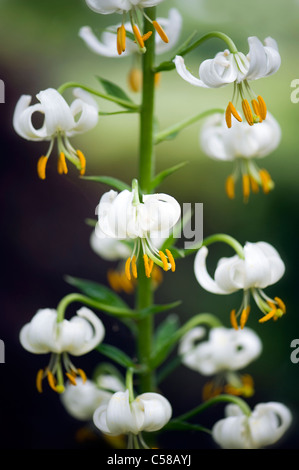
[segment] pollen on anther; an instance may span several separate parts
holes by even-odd
[[[125,272],[126,276],[129,281],[131,280],[131,274],[130,270],[131,262],[131,258],[129,257],[126,262],[125,267]]]
[[[137,26],[135,25],[134,24],[133,29],[134,35],[141,49],[145,48],[144,47],[144,41]]]
[[[169,39],[163,28],[161,26],[157,21],[153,21],[152,23],[155,29],[161,38],[165,43],[168,43],[169,41]]]
[[[244,309],[243,309],[240,320],[240,326],[242,330],[245,326],[247,322],[249,316],[250,310],[250,306],[248,306]]]
[[[244,115],[249,125],[251,126],[254,124],[252,112],[249,103],[246,99],[242,101],[242,107]]]
[[[232,326],[235,330],[238,330],[239,329],[236,317],[236,313],[235,309],[233,309],[230,314],[230,322]]]
[[[78,367],[77,372],[78,374],[81,378],[84,384],[87,380],[87,378],[86,374],[83,369],[79,368]]]
[[[48,157],[46,156],[41,156],[38,161],[37,166],[37,172],[40,179],[45,180],[46,178],[46,167],[48,159]]]
[[[143,257],[144,262],[145,272],[147,278],[150,278],[151,272],[150,266],[149,263],[149,259],[147,254],[144,254]]]
[[[58,173],[61,174],[67,174],[68,172],[68,170],[66,162],[65,154],[62,152],[61,151],[58,160]]]
[[[71,373],[66,372],[66,376],[67,376],[71,384],[75,386],[77,385],[76,381],[74,377]]]
[[[278,297],[274,297],[274,299],[277,303],[279,307],[282,311],[284,313],[286,313],[286,306],[284,302]]]
[[[272,310],[267,314],[261,318],[259,319],[259,323],[263,323],[269,320],[274,317],[275,314],[277,309],[276,308]]]
[[[229,102],[229,105],[231,113],[235,119],[239,122],[242,122],[242,120],[241,116],[240,116],[232,103],[233,102]]]
[[[171,265],[171,269],[173,273],[174,272],[176,268],[175,261],[173,256],[169,249],[166,249],[165,251],[167,255],[169,261]]]
[[[163,269],[166,271],[168,271],[169,268],[167,258],[163,252],[161,251],[159,251],[159,255],[162,261],[163,265]]]
[[[53,372],[48,371],[47,373],[47,377],[49,385],[54,391],[58,391],[56,389],[56,381],[53,374],[51,373]]]
[[[227,195],[229,199],[234,199],[235,197],[235,184],[233,175],[229,175],[226,180],[225,188],[226,192]]]
[[[263,120],[265,120],[267,115],[267,109],[266,104],[263,98],[260,95],[257,97],[259,105],[260,115]]]
[[[250,195],[250,179],[248,174],[243,174],[242,179],[243,187],[243,191],[244,201],[247,202]]]
[[[144,42],[149,39],[152,35],[152,31],[149,31],[143,35],[142,38]]]
[[[76,152],[79,159],[81,165],[80,174],[82,177],[85,173],[86,167],[86,160],[84,155],[81,150],[77,150],[77,152]]]
[[[43,369],[40,369],[37,374],[36,379],[36,387],[39,393],[42,393],[42,381],[44,372]]]
[[[132,273],[134,278],[137,279],[137,271],[136,260],[136,256],[133,256],[131,262]]]
[[[226,123],[228,128],[231,128],[232,124],[231,114],[230,103],[229,103],[226,109],[225,116]]]

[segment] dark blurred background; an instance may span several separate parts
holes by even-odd
[[[57,395],[46,388],[42,396],[35,390],[35,376],[38,369],[47,365],[48,356],[34,356],[21,348],[19,341],[19,330],[41,308],[55,308],[62,297],[75,290],[65,282],[65,274],[106,283],[106,270],[110,265],[95,255],[90,248],[89,239],[92,229],[85,222],[85,218],[94,218],[95,208],[106,186],[81,180],[72,168],[66,177],[57,175],[54,151],[48,164],[46,181],[40,181],[36,174],[36,163],[47,147],[46,143],[27,142],[14,133],[12,119],[15,105],[21,94],[36,95],[40,90],[74,80],[94,87],[98,86],[95,76],[99,75],[124,87],[131,64],[131,58],[108,59],[97,56],[88,50],[78,36],[79,27],[89,25],[99,32],[105,25],[118,23],[120,16],[99,16],[87,8],[83,0],[54,0],[41,2],[37,0],[0,0],[1,29],[0,34],[0,77],[5,83],[5,104],[0,104],[1,178],[2,261],[0,338],[5,342],[5,364],[0,364],[1,397],[0,414],[3,449],[84,448],[105,445],[101,439],[78,439],[78,430],[85,426],[66,413]],[[157,146],[157,170],[188,160],[189,164],[166,181],[160,190],[176,197],[181,202],[202,202],[204,206],[204,236],[219,232],[228,233],[242,242],[267,241],[276,247],[286,264],[286,274],[279,283],[267,289],[267,294],[281,297],[287,303],[287,314],[278,322],[258,324],[259,312],[253,308],[248,325],[262,337],[264,348],[263,355],[246,369],[255,379],[256,393],[248,402],[253,406],[258,402],[281,401],[291,408],[294,418],[292,428],[276,448],[298,449],[299,366],[290,362],[291,340],[299,337],[299,322],[297,308],[298,284],[298,256],[299,146],[298,129],[299,105],[290,101],[291,81],[299,76],[298,41],[299,2],[294,0],[237,1],[207,0],[166,1],[158,8],[161,17],[172,6],[179,8],[184,17],[183,40],[195,29],[203,34],[211,30],[220,30],[231,36],[241,51],[248,53],[247,37],[257,35],[261,40],[270,35],[278,41],[283,64],[276,75],[253,83],[254,90],[263,96],[283,129],[280,147],[262,162],[276,183],[275,190],[268,195],[253,195],[247,204],[243,205],[240,186],[234,201],[226,199],[223,183],[232,165],[209,160],[198,146],[199,123],[180,133],[175,141],[166,142]],[[102,117],[96,129],[73,139],[87,156],[87,175],[109,175],[120,178],[129,183],[137,175],[138,141],[138,118],[134,115]],[[193,257],[179,262],[177,272],[166,277],[156,296],[157,302],[184,301],[177,311],[182,323],[196,313],[208,311],[220,317],[228,327],[230,309],[241,301],[241,293],[230,296],[215,296],[206,292],[196,283],[193,273]],[[156,109],[161,129],[209,107],[223,107],[231,97],[232,89],[203,90],[190,86],[174,72],[164,73],[157,95]],[[181,366],[160,388],[173,405],[175,416],[198,404],[205,379]],[[162,440],[162,445],[175,448],[215,448],[210,438],[201,434],[184,434],[168,432]],[[128,353],[134,353],[133,340],[126,328],[107,316],[103,317],[107,329],[106,342],[127,348]],[[188,64],[195,74],[201,60],[214,56],[224,46],[215,39],[190,55]],[[77,359],[76,364],[90,374],[101,357],[96,353]],[[223,416],[223,407],[219,405],[197,421],[209,427]],[[216,245],[210,256],[211,264],[221,256],[232,254],[229,248]],[[115,106],[100,101],[101,111],[115,110]],[[131,96],[138,102],[139,95]]]

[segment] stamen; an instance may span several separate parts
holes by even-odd
[[[247,308],[243,309],[240,319],[240,325],[241,329],[243,329],[247,322],[249,316],[250,310],[250,306],[247,306]]]
[[[149,261],[149,272],[150,276],[151,276],[154,264],[154,262],[151,258]]]
[[[286,313],[286,306],[284,302],[278,297],[274,297],[274,299],[277,303],[279,307],[282,311],[284,313]]]
[[[232,327],[236,330],[238,330],[239,329],[236,317],[236,313],[235,309],[233,309],[230,314],[230,320]]]
[[[144,254],[143,257],[144,262],[145,272],[147,278],[150,278],[151,272],[150,266],[149,263],[149,259],[147,254]]]
[[[259,105],[260,115],[263,121],[264,120],[266,119],[267,112],[267,108],[264,100],[260,95],[257,97]]]
[[[249,175],[251,188],[252,192],[256,194],[259,192],[259,187],[257,182],[253,176]]]
[[[58,158],[58,167],[57,167],[59,175],[60,174],[66,174],[68,173],[68,169],[66,163],[65,154],[62,152],[60,152],[60,154]]]
[[[158,87],[160,85],[161,77],[161,73],[155,73],[154,78],[154,83],[155,87]]]
[[[128,82],[130,89],[134,92],[139,92],[142,86],[142,72],[140,69],[136,68],[132,68],[128,76]]]
[[[133,25],[133,30],[135,38],[139,45],[142,50],[145,46],[144,45],[144,41],[137,26],[135,25]]]
[[[107,277],[109,284],[114,291],[119,292],[120,292],[119,279],[118,272],[117,274],[114,270],[110,269],[107,273]]]
[[[229,175],[226,180],[225,188],[226,192],[227,195],[229,199],[234,199],[235,197],[235,183],[233,175]]]
[[[37,166],[37,172],[40,179],[45,180],[46,178],[46,167],[48,159],[48,157],[46,156],[41,156],[38,161]]]
[[[132,269],[132,273],[134,278],[137,279],[137,270],[136,261],[136,257],[135,254],[132,258],[132,266],[131,264]]]
[[[43,369],[40,369],[37,374],[36,379],[36,387],[39,393],[42,393],[42,385],[43,373],[44,373]]]
[[[277,309],[276,308],[272,310],[267,314],[263,317],[259,319],[259,323],[263,323],[269,320],[274,317],[275,314]]]
[[[238,122],[242,122],[242,120],[241,116],[240,116],[232,103],[233,102],[229,102],[229,106],[232,114],[234,117]]]
[[[77,385],[76,381],[74,377],[71,373],[66,372],[66,376],[67,376],[71,384],[75,386]]]
[[[172,254],[169,249],[166,249],[165,251],[167,255],[169,261],[171,265],[171,268],[172,272],[175,272],[176,267],[174,258]]]
[[[230,103],[229,103],[226,109],[225,116],[226,123],[228,128],[231,128],[232,124],[231,115]]]
[[[149,31],[143,35],[142,38],[144,42],[150,38],[152,34],[152,31]]]
[[[77,372],[81,378],[84,384],[87,380],[87,377],[84,371],[80,368],[79,369],[78,367]]]
[[[81,150],[77,150],[77,152],[76,152],[80,162],[81,166],[80,175],[84,176],[86,168],[86,160],[84,155]]]
[[[254,99],[251,101],[254,112],[255,113],[258,118],[259,116],[259,122],[262,122],[262,119],[260,113],[259,103]]]
[[[163,28],[161,26],[157,21],[154,21],[152,22],[153,26],[161,38],[165,43],[168,43],[169,41],[169,39]]]
[[[252,112],[248,101],[249,100],[246,99],[242,100],[242,107],[244,115],[249,125],[251,126],[254,124]]]
[[[163,267],[164,271],[168,271],[169,268],[167,258],[163,252],[161,251],[159,251],[159,254],[161,259],[163,263]]]
[[[120,28],[120,42],[123,53],[124,52],[126,48],[126,33],[125,26],[122,24]]]
[[[121,55],[123,51],[122,48],[121,30],[121,28],[120,26],[117,30],[117,51],[119,55]]]
[[[262,168],[259,172],[259,173],[261,180],[263,190],[265,194],[267,194],[269,193],[271,188],[270,185],[270,184],[272,180],[270,175],[267,170],[263,169]]]
[[[56,381],[52,372],[51,371],[47,371],[47,376],[48,382],[51,388],[55,391],[57,391],[56,385]]]
[[[125,267],[125,273],[128,280],[130,281],[131,279],[130,267],[131,263],[131,258],[129,257],[126,262]]]
[[[243,174],[242,178],[243,186],[243,190],[244,202],[247,202],[250,194],[250,179],[248,174]]]

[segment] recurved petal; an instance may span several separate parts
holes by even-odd
[[[106,418],[107,426],[110,432],[115,435],[124,434],[131,432],[134,434],[138,434],[140,432],[140,428],[136,420],[135,413],[133,413],[129,402],[129,391],[127,390],[124,392],[116,392],[112,397],[108,404],[107,409]]]
[[[70,109],[74,119],[75,124],[73,128],[66,134],[69,136],[76,134],[83,133],[88,131],[95,127],[98,121],[98,104],[88,92],[79,88],[73,90],[74,95],[78,98],[71,103]]]
[[[233,83],[238,77],[238,69],[232,54],[228,53],[228,50],[223,52],[219,53],[212,59],[208,59],[201,63],[199,70],[199,75],[201,79],[206,86],[210,88],[217,88],[225,85],[229,83]]]
[[[212,434],[213,438],[218,445],[222,448],[227,449],[247,449],[251,448],[248,432],[246,428],[246,423],[247,419],[245,415],[238,416],[228,417],[223,419],[219,421],[213,426],[212,430]]]
[[[136,398],[135,402],[140,402],[142,405],[144,415],[144,419],[143,424],[141,430],[149,432],[153,432],[158,430],[165,426],[170,419],[172,415],[172,408],[169,402],[166,398],[159,394],[155,393],[145,393],[140,395]]]
[[[244,263],[244,271],[245,275],[244,282],[244,288],[255,287],[264,288],[271,284],[273,266],[271,266],[269,259],[262,247],[255,243],[246,242],[244,249],[245,260]]]
[[[85,26],[80,28],[79,35],[83,40],[88,48],[95,53],[107,57],[122,57],[127,53],[125,52],[120,56],[117,51],[116,44],[116,35],[112,33],[108,32],[103,33],[101,40],[98,39],[89,26]]]
[[[51,352],[56,352],[56,344],[57,322],[56,324],[57,316],[57,312],[53,309],[39,309],[30,322],[23,326],[20,332],[20,341],[23,347],[31,353],[40,354],[45,354]]]
[[[278,252],[273,246],[268,243],[264,242],[257,242],[256,244],[262,251],[265,257],[267,258],[270,265],[270,284],[276,283],[284,275],[285,269],[285,265]]]
[[[208,253],[207,247],[203,246],[197,253],[195,257],[194,264],[194,268],[195,276],[200,285],[206,290],[212,293],[219,294],[228,294],[232,292],[225,290],[221,288],[218,284],[209,274],[207,270],[206,264],[206,260]]]
[[[70,334],[69,338],[65,338],[66,344],[62,339],[62,348],[71,354],[77,356],[85,354],[95,348],[103,339],[105,335],[105,329],[101,320],[89,309],[85,307],[81,307],[77,312],[77,316],[73,317],[69,323],[68,328],[71,334]]]
[[[151,195],[143,195],[144,209],[145,209],[142,214],[142,225],[146,231],[155,233],[158,232],[162,233],[172,228],[178,221],[181,215],[181,210],[180,205],[175,198],[167,194],[159,193]]]
[[[249,61],[249,68],[245,78],[249,80],[254,80],[263,77],[267,75],[267,63],[268,61],[266,52],[264,47],[261,41],[257,37],[253,36],[248,38],[249,50],[247,57]]]
[[[290,410],[283,404],[275,402],[271,402],[257,405],[249,419],[249,426],[252,440],[256,448],[274,444],[276,442],[280,439],[289,427],[292,420],[292,416]]]
[[[204,337],[206,333],[206,329],[202,327],[196,327],[191,330],[183,336],[182,340],[181,340],[178,348],[178,352],[179,356],[182,356],[182,363],[186,366],[194,370],[198,370],[197,349],[197,342]]]
[[[268,37],[264,40],[265,46],[264,48],[267,56],[267,68],[266,75],[268,76],[273,74],[277,72],[277,71],[280,67],[281,63],[281,57],[279,53],[277,42],[272,38]]]
[[[185,64],[183,57],[177,55],[173,61],[175,63],[176,69],[179,75],[186,81],[195,86],[207,88],[209,88],[209,86],[207,85],[201,80],[197,78],[188,71]]]
[[[130,0],[86,0],[86,3],[88,7],[97,13],[104,14],[111,14],[116,12],[119,13],[130,10],[132,6]]]
[[[13,117],[13,126],[16,133],[27,140],[38,141],[44,140],[50,137],[45,126],[45,123],[38,129],[35,128],[32,123],[32,115],[37,112],[44,114],[43,108],[41,104],[30,105],[32,98],[30,95],[22,95],[18,101],[16,105]]]
[[[75,122],[69,106],[60,93],[56,90],[52,88],[48,88],[48,89],[41,91],[36,95],[42,106],[42,110],[45,115],[45,124],[47,135],[51,136],[55,134],[57,131],[61,131],[65,132],[73,129],[75,125]]]

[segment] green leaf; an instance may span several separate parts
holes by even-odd
[[[92,281],[74,277],[66,276],[66,281],[71,285],[79,289],[83,293],[89,297],[102,303],[110,305],[110,306],[128,309],[127,305],[117,294],[107,287],[98,283]]]
[[[120,191],[127,190],[131,191],[131,186],[128,185],[120,180],[119,179],[107,176],[85,176],[80,178],[82,178],[82,179],[96,182],[109,185],[110,186]]]
[[[162,305],[153,305],[149,307],[139,310],[138,311],[138,318],[142,319],[147,316],[149,315],[153,315],[159,313],[175,308],[181,304],[181,301],[176,301],[171,303]]]
[[[124,90],[114,83],[110,81],[97,76],[96,78],[97,78],[105,90],[108,94],[108,95],[113,96],[120,99],[128,102],[133,103],[131,99],[126,93]]]
[[[104,344],[102,343],[96,348],[100,353],[111,359],[118,364],[126,368],[130,368],[128,367],[134,368],[134,371],[138,367],[128,355],[119,349],[111,345]]]
[[[183,162],[176,165],[161,172],[151,181],[150,190],[152,190],[154,189],[161,184],[164,180],[166,178],[186,165],[189,162]]]
[[[178,316],[174,314],[170,314],[158,327],[156,331],[154,343],[156,351],[157,350],[166,342],[168,342],[169,338],[176,332],[180,325],[179,324],[179,318]]]

